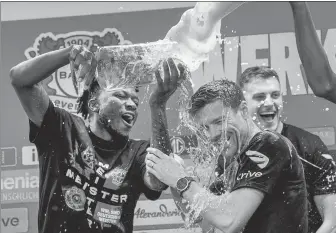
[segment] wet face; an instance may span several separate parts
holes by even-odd
[[[100,93],[99,98],[99,119],[100,121],[108,132],[115,131],[125,136],[129,134],[131,129],[135,123],[138,115],[137,109],[139,104],[139,99],[135,91],[135,89],[131,88],[117,88],[119,89],[104,90]]]
[[[208,104],[196,113],[193,119],[195,123],[199,133],[207,142],[212,144],[216,146],[220,150],[222,155],[229,158],[237,154],[241,146],[242,138],[246,136],[248,132],[247,124],[246,120],[246,116],[244,117],[241,108],[236,112],[230,108],[224,106],[222,100],[218,100],[214,102],[209,104]],[[245,115],[247,115],[247,106],[246,108]]]
[[[279,126],[280,122],[280,119],[283,107],[283,102],[280,85],[279,81],[275,77],[271,77],[267,79],[259,78],[255,78],[245,85],[243,89],[244,95],[248,105],[249,112],[252,118],[258,126],[262,129],[276,130]]]

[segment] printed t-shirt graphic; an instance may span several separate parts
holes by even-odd
[[[39,129],[30,121],[30,141],[36,144],[39,153],[40,171],[40,199],[39,222],[39,232],[43,233],[76,232],[97,232],[101,233],[110,232],[128,233],[133,231],[133,223],[134,209],[141,192],[148,198],[153,200],[158,198],[161,193],[150,190],[146,187],[142,178],[145,171],[145,161],[146,149],[150,144],[146,141],[129,140],[125,146],[118,151],[113,150],[113,146],[108,146],[109,142],[102,140],[99,150],[95,143],[100,139],[88,131],[82,119],[56,107],[50,102],[41,127]],[[106,162],[106,157],[114,157],[111,163]]]

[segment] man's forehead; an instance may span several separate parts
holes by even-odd
[[[138,96],[136,90],[137,89],[133,87],[123,88],[119,87],[117,88],[106,88],[105,91],[109,93],[123,93],[128,94],[128,95],[137,97]]]
[[[252,94],[264,93],[268,93],[276,91],[281,91],[281,87],[279,82],[275,77],[271,77],[266,79],[262,78],[255,78],[250,81],[250,82],[245,84],[243,89],[244,89],[245,92],[248,92]]]
[[[208,124],[218,119],[225,119],[230,108],[224,106],[221,100],[208,104],[198,111],[195,115],[193,119],[194,121],[197,125],[201,125]]]

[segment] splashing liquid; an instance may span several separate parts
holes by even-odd
[[[138,86],[144,86],[157,83],[154,74],[154,70],[159,69],[163,78],[162,60],[172,57],[177,62],[183,64],[187,72],[186,79],[181,81],[179,86],[181,95],[179,99],[179,112],[180,124],[177,130],[184,128],[189,129],[196,137],[198,142],[198,146],[189,148],[189,153],[195,165],[191,175],[195,177],[204,187],[204,192],[199,193],[193,202],[189,204],[189,211],[186,215],[186,227],[190,229],[195,220],[199,218],[202,211],[211,208],[216,208],[221,205],[226,203],[226,193],[230,191],[232,180],[237,170],[237,164],[235,163],[228,165],[224,156],[224,165],[225,171],[222,176],[216,178],[215,171],[219,156],[225,155],[227,136],[226,132],[228,116],[228,112],[223,113],[223,122],[221,139],[214,143],[209,140],[209,138],[204,131],[198,129],[188,117],[187,108],[188,101],[193,91],[190,73],[198,69],[201,64],[209,59],[209,53],[214,49],[220,38],[221,19],[229,14],[243,4],[243,2],[201,2],[196,4],[194,8],[186,11],[182,16],[178,24],[171,28],[163,40],[149,43],[129,45],[113,46],[98,48],[95,54],[98,64],[94,73],[101,88],[114,88]],[[209,186],[216,181],[223,182],[223,195],[217,196],[209,191]],[[85,88],[85,80],[77,80],[77,87],[81,94]],[[72,70],[76,74],[80,72],[81,66],[78,71]],[[226,212],[225,207],[221,211]]]
[[[125,87],[137,85],[145,85],[156,82],[154,75],[154,70],[161,66],[163,60],[172,57],[176,61],[183,64],[188,71],[187,79],[191,82],[190,73],[196,70],[203,62],[208,60],[209,54],[215,47],[220,35],[221,19],[229,14],[244,3],[242,2],[201,2],[196,4],[194,8],[187,10],[182,16],[178,24],[172,27],[168,32],[164,39],[154,42],[140,44],[128,45],[110,46],[98,48],[95,54],[98,64],[95,72],[93,72],[102,88],[110,88]],[[74,82],[80,94],[90,85],[84,85],[85,80],[75,80]],[[72,70],[77,78],[82,67],[80,66],[79,70]],[[164,71],[161,68],[161,78]]]
[[[194,166],[189,175],[193,177],[203,186],[204,190],[196,195],[193,202],[189,203],[187,208],[188,212],[184,213],[185,217],[185,228],[189,229],[200,219],[203,212],[208,210],[215,209],[224,213],[227,211],[227,195],[231,190],[238,168],[238,162],[231,158],[227,159],[226,156],[228,147],[230,146],[227,140],[227,132],[228,122],[230,118],[229,110],[223,110],[222,114],[221,137],[216,141],[212,141],[204,128],[197,127],[193,119],[190,118],[186,111],[184,112],[181,124],[192,132],[196,137],[198,142],[197,147],[190,147],[188,150],[191,160],[192,159]],[[216,176],[215,171],[218,164],[218,160],[220,156],[223,156],[224,164],[221,166],[225,169],[221,176]],[[214,232],[214,227],[209,224],[204,223],[202,228],[207,228],[207,230],[203,229],[203,232]],[[218,183],[218,187],[214,193],[214,188]],[[225,213],[232,215],[235,213]],[[217,209],[221,206],[220,210]]]

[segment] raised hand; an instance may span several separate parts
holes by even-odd
[[[73,83],[77,93],[78,93],[79,89],[83,88],[85,90],[91,83],[95,75],[97,65],[97,61],[93,53],[90,51],[85,47],[81,45],[74,45],[71,50],[70,53],[69,57]]]
[[[181,84],[183,80],[187,77],[185,67],[180,63],[177,66],[176,64],[172,58],[168,58],[170,59],[162,61],[164,77],[162,79],[159,68],[155,71],[155,75],[157,82],[157,86],[153,93],[151,94],[149,102],[151,106],[162,105],[166,104],[166,103],[170,97],[176,90],[179,84]]]

